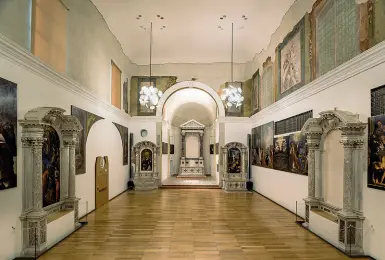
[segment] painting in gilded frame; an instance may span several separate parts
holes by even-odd
[[[282,43],[278,45],[278,83],[277,100],[291,93],[299,88],[304,85],[305,81],[305,19],[304,17],[284,39]]]
[[[143,149],[141,152],[141,158],[140,156],[141,161],[140,163],[141,171],[152,171],[153,167],[153,154],[151,150],[149,149]]]
[[[44,128],[43,138],[42,157],[42,184],[43,206],[44,207],[54,204],[60,201],[60,140],[58,135],[56,131],[53,127],[46,125]]]
[[[75,160],[76,174],[84,174],[86,171],[86,144],[89,133],[93,125],[98,121],[104,119],[104,118],[84,110],[75,106],[71,106],[71,115],[77,117],[81,124],[83,128],[78,134],[78,140],[75,151]]]
[[[254,114],[258,112],[259,110],[259,97],[260,81],[260,77],[259,70],[258,69],[253,76],[252,99],[252,114]]]
[[[123,84],[123,108],[126,114],[127,113],[128,115],[128,77],[125,82]]]
[[[289,171],[289,136],[282,136],[274,138],[274,154],[273,163],[274,169],[284,171]]]
[[[113,123],[116,127],[118,130],[121,137],[122,144],[123,150],[123,165],[128,165],[128,151],[129,143],[128,128],[119,124],[115,123]]]
[[[291,134],[289,137],[289,150],[290,148],[289,157],[289,171],[293,173],[305,175],[308,175],[308,162],[307,158],[308,152],[308,148],[306,138],[307,137],[299,132],[297,133]]]
[[[2,190],[17,187],[17,145],[16,141],[17,133],[17,85],[14,83],[0,77],[0,148],[0,190]]]
[[[374,189],[385,190],[385,115],[377,115],[369,118],[369,129],[368,152],[368,167],[367,186]]]
[[[264,125],[256,127],[252,131],[252,150],[251,148],[252,165],[265,167],[268,168],[273,168],[274,141],[274,122],[271,122]]]
[[[236,148],[230,148],[228,151],[227,165],[228,169],[227,171],[230,173],[241,173],[241,153],[240,149]]]

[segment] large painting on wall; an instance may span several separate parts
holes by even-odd
[[[260,156],[261,152],[262,133],[261,132],[262,128],[260,126],[252,129],[252,142],[251,157],[251,161],[252,165],[257,166],[261,166],[261,160]]]
[[[367,186],[370,188],[385,190],[385,115],[380,115],[369,118],[369,123],[368,160],[368,171]]]
[[[227,165],[228,167],[228,173],[241,173],[241,153],[239,149],[237,148],[230,148],[228,151]]]
[[[72,115],[78,118],[83,128],[83,130],[78,133],[78,142],[76,146],[75,153],[75,158],[76,174],[84,174],[86,171],[86,144],[88,135],[93,125],[98,121],[104,118],[79,108],[75,106],[71,106],[71,115]]]
[[[151,150],[149,149],[143,149],[141,152],[140,161],[141,159],[140,163],[141,171],[152,171],[153,167],[153,155]]]
[[[43,141],[42,154],[42,185],[43,203],[43,207],[48,206],[60,201],[60,140],[58,135],[55,129],[48,125],[44,127]]]
[[[17,146],[16,142],[17,130],[17,85],[14,83],[0,77],[0,190],[9,189],[17,186],[17,172],[16,168],[17,164]]]
[[[126,113],[128,113],[128,79],[126,79],[126,80],[123,84],[123,108]]]
[[[274,156],[273,163],[274,169],[275,169],[283,171],[289,171],[289,136],[282,136],[274,138]]]
[[[308,160],[307,162],[308,148],[306,138],[307,137],[299,132],[297,133],[291,134],[289,137],[289,148],[290,150],[289,155],[290,153],[289,162],[290,165],[289,170],[290,172],[304,175],[308,175]]]
[[[252,160],[252,165],[265,167],[269,168],[273,168],[274,141],[274,122],[271,122],[264,125],[257,127],[252,130],[252,148],[251,152]]]
[[[259,95],[260,81],[260,77],[259,70],[257,70],[257,71],[253,76],[253,80],[252,97],[252,114],[255,114],[259,109]]]
[[[115,123],[113,123],[116,127],[118,130],[120,134],[122,143],[123,151],[123,165],[128,165],[128,145],[129,141],[128,132],[128,128],[119,124]]]
[[[291,93],[300,87],[304,85],[305,77],[305,30],[305,20],[303,19],[294,27],[293,31],[288,34],[283,41],[278,47],[278,91],[277,95],[278,99],[283,97],[286,95]]]

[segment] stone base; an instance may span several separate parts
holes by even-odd
[[[244,180],[224,180],[222,189],[223,189],[226,191],[232,191],[243,192],[248,191],[247,189],[246,182],[248,181]]]
[[[159,185],[159,181],[158,179],[146,178],[139,178],[134,180],[135,188],[135,190],[139,191],[144,190],[149,190],[158,189]]]

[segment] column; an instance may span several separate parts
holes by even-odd
[[[227,161],[227,156],[228,152],[226,148],[224,148],[222,149],[223,157],[223,173],[222,171],[223,179],[223,184],[222,188],[226,188],[225,181],[226,183],[227,177],[228,168]]]
[[[181,133],[182,137],[182,156],[180,157],[185,157],[186,156],[186,152],[185,147],[186,146],[185,143],[185,133],[183,132]]]
[[[68,176],[69,174],[68,191],[68,197],[71,198],[76,198],[75,191],[75,179],[76,171],[75,162],[75,158],[76,152],[75,154],[76,141],[73,141],[68,143],[69,145],[69,169]]]
[[[309,134],[307,135],[308,155],[308,198],[311,199],[315,199],[316,197],[316,165],[319,161],[316,161],[316,152],[319,153],[320,137],[320,135],[315,135]]]
[[[199,132],[200,142],[200,157],[203,157],[203,132],[201,132],[200,134]]]
[[[247,174],[246,169],[247,160],[246,155],[246,148],[240,148],[241,152],[241,159],[242,163],[241,168],[242,178],[245,179]]]
[[[320,149],[316,149],[315,152],[315,196],[317,200],[323,200],[323,178],[322,174],[321,155],[322,153]]]
[[[69,158],[69,154],[70,146],[68,141],[64,135],[63,138],[63,147],[61,148],[60,155],[61,159],[60,170],[61,170],[60,175],[60,200],[62,201],[67,199],[69,194],[69,165],[70,163]]]

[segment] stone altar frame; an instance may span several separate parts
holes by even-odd
[[[143,141],[134,145],[132,149],[132,161],[135,162],[135,171],[134,176],[135,190],[148,190],[157,189],[159,186],[159,174],[157,170],[157,162],[159,155],[160,151],[159,147],[155,144],[149,141]],[[152,171],[141,171],[141,153],[144,149],[148,149],[152,151]]]
[[[347,111],[343,111],[335,109],[319,113],[320,117],[308,119],[302,129],[302,133],[306,136],[309,150],[308,157],[308,197],[304,199],[305,203],[305,222],[309,224],[310,209],[318,209],[334,214],[338,219],[339,230],[338,239],[339,242],[338,247],[343,251],[353,255],[359,255],[363,253],[363,232],[362,230],[364,217],[362,211],[362,195],[363,175],[365,167],[365,161],[361,159],[363,155],[364,133],[367,124],[360,121],[357,115]],[[331,130],[337,130],[341,131],[341,138],[340,142],[343,146],[344,150],[343,189],[343,209],[339,208],[324,201],[322,184],[323,182],[323,173],[322,168],[324,140]]]
[[[80,122],[75,116],[69,115],[64,115],[65,110],[60,108],[52,107],[39,107],[29,111],[25,114],[24,119],[19,120],[22,130],[22,138],[21,136],[23,156],[22,211],[20,218],[22,225],[22,256],[35,256],[35,239],[36,241],[36,253],[39,255],[47,250],[47,216],[63,209],[74,209],[74,221],[75,227],[79,227],[78,210],[78,203],[80,199],[75,196],[75,149],[77,141],[78,132],[82,130]],[[60,142],[60,201],[56,203],[43,208],[42,185],[42,154],[44,126],[52,126],[59,136]]]
[[[224,169],[223,176],[223,184],[222,188],[226,191],[247,191],[246,183],[247,181],[247,169],[248,163],[247,146],[241,143],[237,142],[230,142],[221,148],[222,152]],[[241,173],[228,173],[228,151],[233,148],[239,149],[241,153]]]

